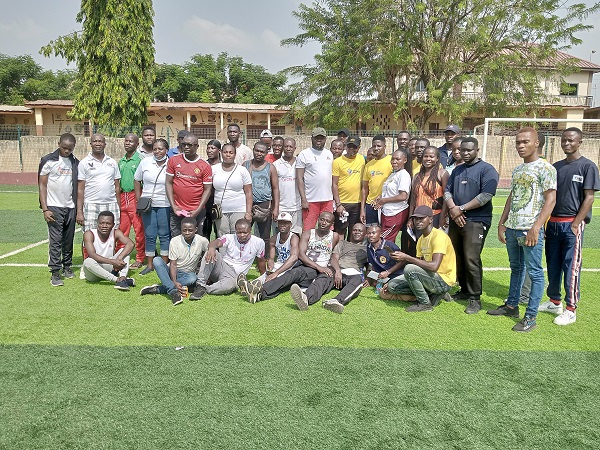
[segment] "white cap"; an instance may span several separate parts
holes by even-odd
[[[292,217],[289,213],[285,212],[280,212],[276,220],[279,221],[283,221],[292,222]]]
[[[272,138],[273,136],[273,135],[271,131],[267,129],[266,129],[262,131],[260,135],[261,139],[263,137],[268,137]]]

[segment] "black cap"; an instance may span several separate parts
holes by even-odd
[[[346,142],[346,146],[353,145],[359,148],[361,144],[361,140],[360,137],[353,135],[354,136],[349,136]]]

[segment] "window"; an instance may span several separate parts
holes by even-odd
[[[216,129],[214,125],[192,125],[190,131],[199,139],[216,139]]]
[[[562,82],[560,86],[560,95],[567,96],[577,96],[578,94],[578,83],[568,83]]]

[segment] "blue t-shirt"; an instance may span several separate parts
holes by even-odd
[[[167,153],[167,156],[170,158],[179,154],[180,153],[178,147],[174,147],[174,148],[169,149]]]
[[[440,154],[440,163],[442,167],[443,168],[447,167],[448,163],[453,161],[453,159],[449,153],[449,147],[446,143],[439,147],[438,150]]]
[[[248,161],[244,162],[244,166],[251,175],[252,185],[253,203],[260,203],[272,200],[272,191],[270,173],[271,164],[267,162],[261,170],[257,170],[252,167],[252,162]]]
[[[557,186],[556,203],[551,215],[555,217],[575,217],[578,213],[584,198],[584,190],[592,190],[596,191],[600,190],[600,181],[598,168],[594,162],[582,156],[574,161],[561,160],[553,164],[557,172]],[[591,219],[591,208],[585,219],[585,223],[589,223]]]
[[[487,193],[495,196],[499,178],[498,172],[492,165],[482,160],[478,160],[470,165],[462,164],[454,168],[449,177],[446,187],[446,191],[451,193],[455,204],[460,205],[467,203],[481,193]],[[467,221],[480,222],[484,223],[489,226],[491,223],[493,212],[493,206],[491,200],[480,207],[463,212]]]
[[[390,269],[398,262],[391,258],[389,252],[384,247],[388,246],[393,251],[400,251],[400,248],[393,242],[385,240],[381,240],[379,246],[375,249],[370,242],[367,246],[367,255],[369,264],[372,266],[372,270],[379,273]],[[403,269],[401,269],[396,272],[390,274],[389,277],[392,278],[399,276],[403,273]]]

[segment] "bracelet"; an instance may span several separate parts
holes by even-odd
[[[44,209],[46,210],[42,210],[43,213],[51,210],[47,209]]]

